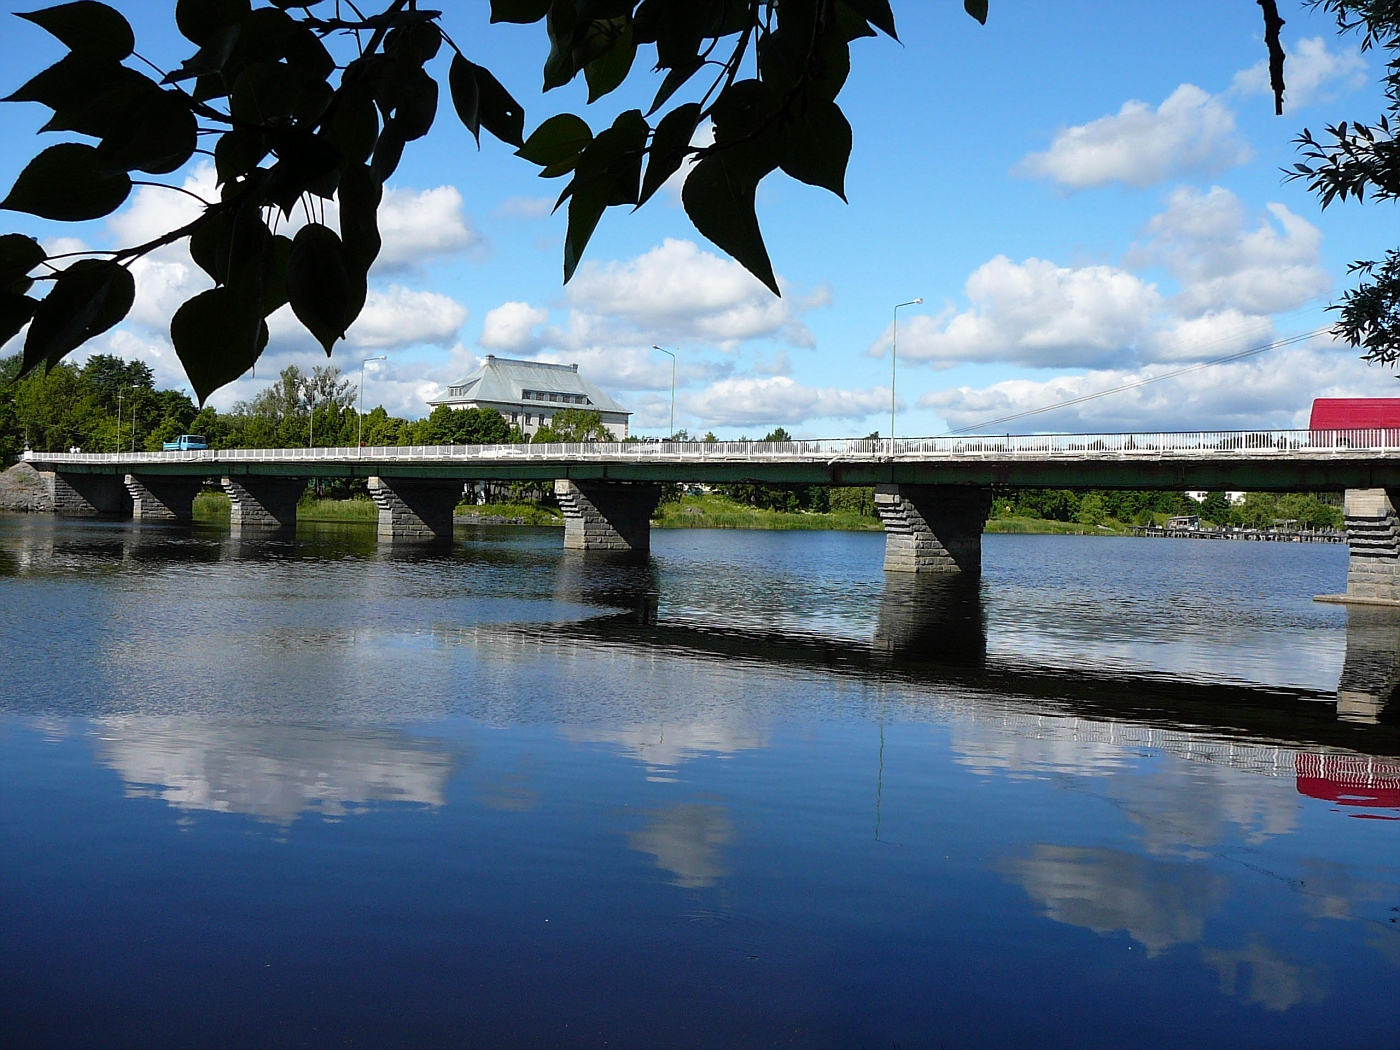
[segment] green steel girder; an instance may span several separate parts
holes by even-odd
[[[1339,491],[1350,488],[1400,488],[1400,459],[1357,458],[1293,459],[1259,457],[1255,460],[1221,459],[1012,460],[996,462],[853,462],[849,461],[707,462],[681,464],[662,462],[522,462],[349,460],[306,463],[276,461],[103,464],[35,464],[37,469],[79,474],[132,474],[159,476],[263,476],[335,478],[396,477],[461,481],[549,481],[561,479],[631,482],[735,483],[854,486],[884,483],[1062,488],[1143,489],[1151,490],[1218,489],[1253,491]]]

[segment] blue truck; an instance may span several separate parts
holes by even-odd
[[[184,451],[207,450],[208,446],[205,437],[200,435],[181,435],[176,440],[163,442],[163,451]]]

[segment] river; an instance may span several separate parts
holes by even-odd
[[[302,527],[294,539],[8,515],[0,532],[0,1044],[9,1047],[1177,1047],[1380,1047],[1400,1043],[1400,700],[1386,707],[1400,652],[1400,617],[1312,602],[1344,587],[1344,546],[987,535],[980,586],[885,578],[880,534],[657,530],[649,560],[562,552],[558,529],[461,528],[451,549],[378,547],[365,527]]]

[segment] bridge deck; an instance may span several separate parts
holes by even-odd
[[[143,453],[26,453],[24,459],[37,468],[68,473],[206,476],[409,477],[478,480],[608,479],[613,481],[865,485],[884,483],[1076,488],[1300,490],[1400,487],[1400,430],[1282,431],[1068,435],[1008,435],[887,440],[855,439],[782,442],[657,442],[234,450]]]

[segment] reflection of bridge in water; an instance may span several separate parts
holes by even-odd
[[[651,521],[665,482],[876,486],[875,502],[886,532],[885,570],[934,575],[980,572],[982,534],[995,486],[1171,490],[1344,491],[1351,560],[1346,597],[1360,601],[1400,603],[1400,522],[1388,492],[1400,489],[1400,430],[1002,436],[785,442],[640,443],[249,450],[121,454],[26,453],[27,461],[43,473],[53,507],[60,513],[129,516],[141,521],[189,521],[195,496],[206,483],[217,483],[231,500],[231,521],[237,530],[294,526],[298,498],[311,478],[364,478],[378,507],[378,537],[386,541],[449,539],[465,485],[483,481],[552,481],[565,517],[564,546],[584,550],[647,550]]]

